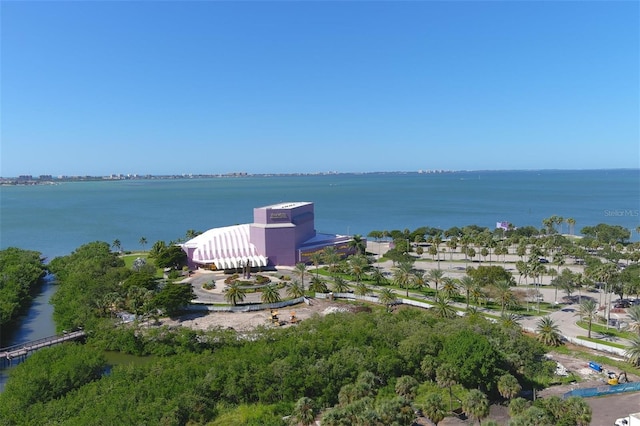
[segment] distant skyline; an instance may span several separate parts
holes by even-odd
[[[444,170],[585,169],[640,168],[640,5],[637,1],[599,2],[440,1],[372,2],[265,2],[1,2],[0,101],[0,176],[151,174],[297,173]]]

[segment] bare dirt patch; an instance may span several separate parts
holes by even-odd
[[[276,310],[279,324],[274,324],[271,311],[267,310],[251,312],[216,312],[187,314],[175,319],[168,318],[162,319],[160,325],[188,327],[197,330],[207,330],[221,328],[226,329],[231,328],[237,331],[247,331],[260,326],[272,326],[287,327],[316,315],[321,315],[342,311],[355,311],[358,307],[343,303],[317,299],[312,299],[309,304],[304,303]]]

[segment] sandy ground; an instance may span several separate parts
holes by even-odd
[[[176,319],[165,318],[161,320],[161,325],[175,326],[179,325],[199,330],[206,330],[220,328],[226,329],[231,328],[237,331],[247,331],[261,325],[266,326],[272,326],[287,327],[316,315],[324,315],[339,311],[351,310],[345,303],[314,299],[308,304],[301,304],[289,307],[277,309],[278,325],[274,325],[271,319],[271,312],[267,310],[254,312],[220,313],[211,313],[201,312],[185,315]]]

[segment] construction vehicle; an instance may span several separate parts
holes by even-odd
[[[608,371],[608,375],[607,384],[612,385],[616,385],[622,383],[628,383],[629,381],[626,372],[622,372],[618,374],[614,372],[610,371]]]

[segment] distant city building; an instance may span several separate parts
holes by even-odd
[[[189,267],[193,268],[200,267],[210,269],[238,269],[248,265],[252,267],[279,266],[293,266],[298,262],[309,263],[311,255],[332,245],[340,255],[354,254],[355,249],[350,246],[351,237],[346,235],[322,234],[315,232],[314,204],[310,202],[290,202],[255,208],[253,223],[211,229],[180,245],[188,256]]]

